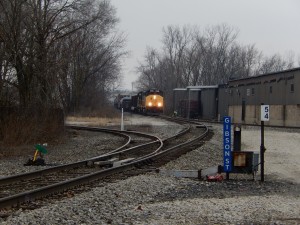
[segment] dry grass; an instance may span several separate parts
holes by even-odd
[[[59,119],[55,114],[50,112],[41,114],[42,116],[33,115],[29,116],[29,114],[25,113],[18,113],[17,112],[6,116],[4,121],[2,121],[0,128],[0,158],[3,157],[26,155],[34,150],[33,145],[39,143],[58,143],[65,137],[64,133],[63,120]]]
[[[39,119],[33,118],[20,118],[12,116],[3,123],[1,128],[2,138],[3,143],[9,146],[16,146],[25,144],[29,144],[41,142],[42,143],[51,141],[56,140],[59,136],[63,134],[64,130],[62,128],[61,124],[57,123],[57,121],[53,120],[49,120],[46,118]]]
[[[99,117],[80,117],[68,116],[66,119],[66,123],[69,124],[87,124],[95,126],[105,126],[114,125],[118,125],[121,123],[121,119],[116,117],[115,118]]]

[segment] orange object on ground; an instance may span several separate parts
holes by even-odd
[[[208,182],[209,181],[213,181],[217,182],[218,181],[222,181],[223,180],[223,176],[220,174],[215,174],[217,175],[206,176]]]

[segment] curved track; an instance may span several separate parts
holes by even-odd
[[[177,151],[181,151],[185,148],[200,140],[208,134],[208,127],[203,126],[203,132],[195,137],[189,137],[187,133],[191,131],[191,126],[187,126],[179,133],[163,140],[155,136],[139,132],[125,131],[121,131],[91,127],[81,127],[69,126],[73,129],[87,130],[95,132],[110,132],[119,135],[126,135],[126,144],[106,154],[82,161],[61,166],[53,167],[35,172],[17,175],[0,179],[0,208],[10,207],[25,202],[30,202],[35,200],[58,192],[62,192],[71,188],[103,178],[116,173],[122,172],[130,168],[140,167],[166,158],[167,155],[173,154]],[[151,141],[141,144],[135,146],[129,147],[132,135],[137,135],[149,138]],[[15,185],[13,191],[8,191],[12,184]],[[113,162],[116,159],[118,160],[115,166]],[[179,141],[179,137],[183,137],[183,140]],[[29,187],[27,189],[23,187]]]

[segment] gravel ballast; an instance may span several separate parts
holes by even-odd
[[[299,174],[291,176],[285,176],[281,169],[274,165],[282,155],[277,155],[276,146],[267,145],[273,142],[268,137],[289,137],[289,140],[281,140],[292,145],[299,142],[300,136],[297,131],[290,132],[279,130],[268,130],[266,134],[266,145],[267,149],[266,156],[266,174],[264,183],[259,183],[259,173],[254,182],[251,175],[241,176],[231,175],[230,181],[215,182],[200,181],[196,179],[167,177],[155,172],[151,172],[94,188],[88,192],[82,193],[35,210],[20,210],[4,220],[0,218],[1,224],[125,224],[300,224],[300,203]],[[196,170],[222,164],[222,127],[214,124],[211,128],[214,134],[213,138],[203,146],[188,153],[160,168],[160,169],[177,170],[181,169]],[[250,149],[256,147],[258,141],[252,141],[259,132],[258,128],[251,128],[242,130],[242,147]],[[179,126],[166,122],[156,123],[151,130],[166,135],[179,130]],[[3,175],[11,169],[6,161],[1,159],[1,174]],[[294,157],[289,160],[288,156],[295,156],[292,151],[284,158],[284,162],[294,162]],[[143,118],[143,124],[152,122]],[[291,174],[297,168],[291,166]],[[88,134],[83,140],[89,142]],[[136,119],[132,117],[131,124]],[[163,124],[168,123],[167,129]]]

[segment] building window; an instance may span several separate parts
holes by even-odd
[[[270,86],[269,92],[272,93],[272,86]]]
[[[290,89],[290,90],[293,94],[294,90],[294,84],[291,84]]]
[[[250,97],[250,89],[248,88],[246,92],[248,97],[249,95]]]
[[[253,87],[251,90],[251,94],[254,95],[255,93],[255,89]]]

